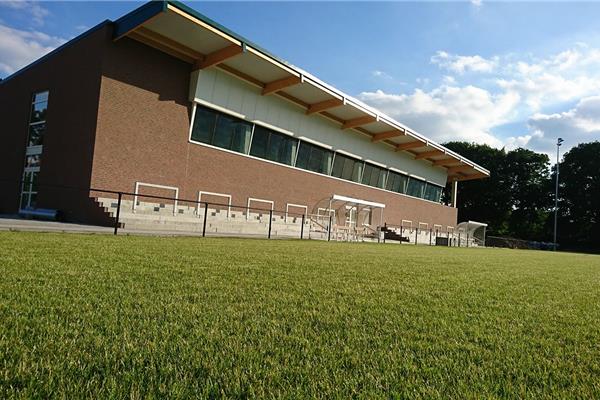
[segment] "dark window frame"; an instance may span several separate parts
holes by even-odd
[[[295,163],[295,167],[305,170],[330,176],[332,172],[333,165],[334,153],[332,150],[309,142],[304,140],[300,140]],[[298,166],[299,160],[304,164],[301,154],[306,147],[308,150],[308,155],[305,166]],[[320,158],[318,161],[319,168],[315,168],[311,167],[317,158],[312,156],[318,153],[316,152],[320,152]],[[325,171],[321,171],[324,163],[328,163],[325,167]]]

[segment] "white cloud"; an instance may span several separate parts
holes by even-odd
[[[471,4],[475,6],[476,7],[480,7],[482,4],[482,0],[471,0]]]
[[[66,41],[61,38],[50,36],[44,33],[36,31],[25,31],[11,28],[0,24],[0,73],[6,74],[10,74],[32,62],[55,48]]]
[[[386,113],[421,133],[439,142],[454,140],[462,140],[488,144],[499,148],[504,144],[490,132],[491,128],[509,121],[512,113],[519,100],[518,93],[509,93],[496,96],[485,90],[474,86],[457,87],[443,85],[427,93],[418,89],[409,95],[403,94],[390,94],[379,90],[375,92],[364,92],[359,95],[360,99]]]
[[[496,74],[494,79],[482,78],[485,89],[474,84],[459,86],[454,75],[446,75],[442,77],[440,86],[431,90],[417,89],[411,94],[400,93],[396,94],[381,90],[361,93],[360,98],[427,136],[441,142],[452,140],[465,140],[510,149],[523,146],[552,155],[556,138],[562,136],[566,141],[563,151],[580,142],[600,139],[600,79],[600,50],[578,42],[574,47],[543,58],[523,57],[512,54],[502,57],[496,56],[486,59],[480,56],[463,56],[440,51],[431,58],[431,62],[446,70],[461,75],[467,72],[487,72]],[[496,128],[511,122],[519,130],[509,135],[498,136]],[[579,102],[574,108],[554,114],[541,112],[550,107],[556,109],[563,104],[573,104],[574,100]],[[461,81],[469,79],[480,79],[475,75],[461,76]],[[427,82],[421,79],[416,82],[424,87]]]
[[[575,107],[564,112],[549,114],[537,113],[531,116],[528,121],[528,126],[530,130],[534,135],[526,145],[546,152],[550,154],[554,154],[556,141],[559,136],[565,140],[563,147],[565,151],[579,143],[600,140],[600,96],[591,96],[582,99],[577,103]]]
[[[34,1],[20,0],[10,0],[6,1],[0,1],[0,6],[2,6],[14,10],[23,11],[29,14],[31,20],[35,25],[40,26],[44,24],[44,20],[50,13],[47,9],[40,5],[39,2]]]
[[[456,83],[456,79],[452,76],[444,76],[443,79],[443,83],[446,85],[455,85]]]
[[[595,49],[580,45],[548,57],[530,62],[521,61],[505,64],[503,72],[505,76],[496,80],[497,85],[501,90],[518,92],[531,112],[536,112],[547,106],[568,102],[597,93],[600,89],[600,49]]]
[[[490,73],[497,67],[499,59],[496,57],[489,59],[484,58],[478,55],[472,56],[464,56],[452,54],[442,51],[438,51],[435,55],[431,57],[430,62],[437,65],[441,68],[460,74],[467,72],[471,72]]]

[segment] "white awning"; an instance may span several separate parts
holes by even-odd
[[[457,229],[461,229],[468,232],[473,232],[479,228],[483,227],[487,227],[488,225],[484,223],[473,221],[468,221],[466,222],[462,222],[457,225]]]
[[[385,208],[385,204],[369,201],[353,198],[345,196],[339,195],[334,194],[331,199],[333,201],[341,201],[349,203],[357,204],[371,207],[376,208]]]

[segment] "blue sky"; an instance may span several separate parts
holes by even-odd
[[[440,142],[459,139],[510,148],[521,146],[552,154],[556,137],[566,138],[565,149],[582,142],[600,140],[600,24],[600,3],[543,2],[490,2],[484,1],[462,2],[186,2],[193,8],[285,59],[344,91],[378,108],[418,131]],[[128,2],[62,2],[0,1],[0,77],[4,77],[48,51],[105,19],[114,20],[141,4]]]

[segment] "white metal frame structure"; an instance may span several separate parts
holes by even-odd
[[[406,220],[402,219],[401,222],[401,228],[405,228],[407,227],[409,228],[409,232],[412,232],[413,228],[413,225],[412,220]],[[404,223],[408,223],[408,227],[407,224]]]
[[[289,210],[290,207],[302,208],[305,210],[304,214],[305,218],[308,214],[308,206],[291,203],[287,203],[286,206],[285,222],[287,223]]]
[[[380,220],[380,226],[383,225],[383,211],[386,206],[385,204],[376,202],[359,199],[341,195],[334,194],[329,201],[329,210],[333,210],[333,202],[341,202],[340,207],[353,208],[356,210],[356,217],[361,210],[359,210],[359,206],[368,207],[371,213],[373,209],[381,209]],[[350,216],[350,224],[352,224],[352,219]],[[349,212],[352,214],[352,211]]]
[[[249,197],[247,202],[247,206],[246,219],[247,221],[249,219],[250,207],[250,205],[252,201],[257,202],[267,203],[271,204],[271,211],[275,210],[274,209],[274,201],[270,200],[255,198]]]
[[[173,208],[173,215],[177,214],[178,195],[179,191],[178,187],[166,186],[157,184],[147,183],[136,181],[135,186],[133,206],[133,212],[135,213],[137,206],[139,191],[139,187],[150,187],[155,188],[175,191],[175,198]],[[140,195],[143,197],[145,195]]]
[[[203,191],[199,191],[198,194],[198,201],[196,209],[196,213],[200,218],[200,205],[202,197],[202,195],[207,195],[219,197],[224,197],[228,198],[227,218],[229,218],[231,214],[232,196],[228,194],[219,193],[215,192]]]

